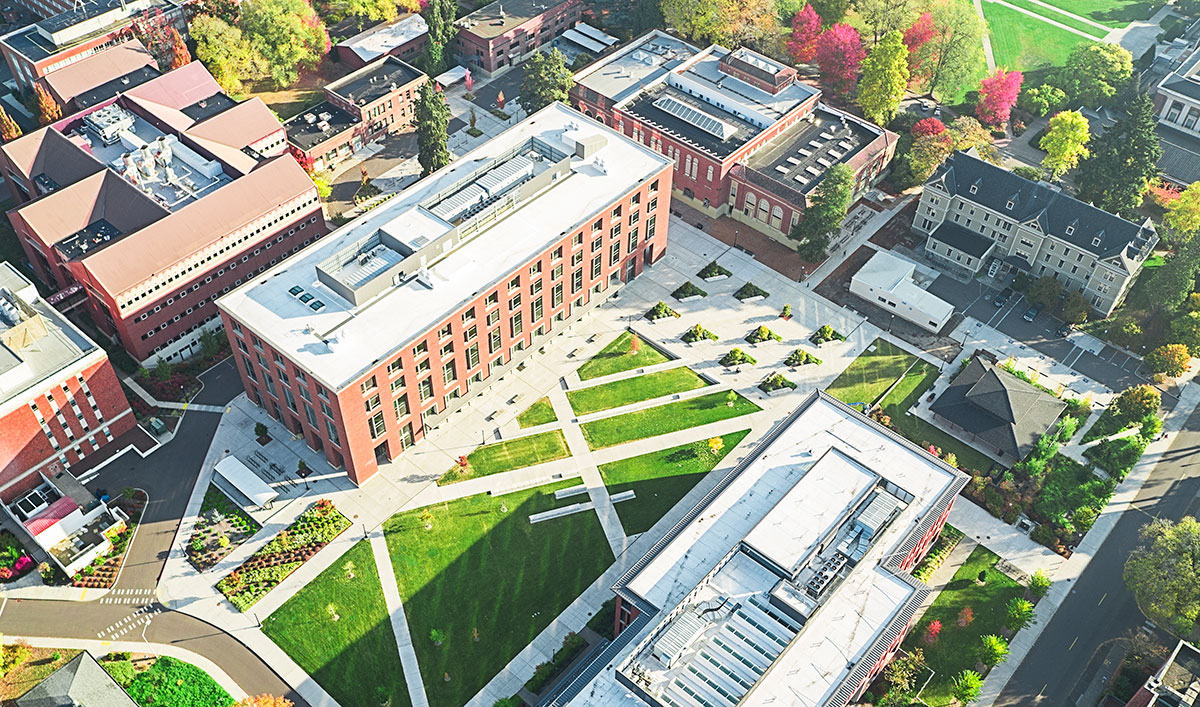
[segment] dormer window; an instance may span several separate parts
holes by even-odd
[[[1092,242],[1092,246],[1097,247],[1101,245],[1102,240],[1100,236],[1098,236],[1094,238]]]
[[[1014,201],[1010,200],[1006,203],[1006,209],[1008,210],[1012,210],[1015,204]]]
[[[970,186],[969,191],[972,194],[976,194],[978,190],[978,186],[974,184]]]
[[[1074,229],[1075,230],[1073,225],[1066,227],[1066,235],[1070,236],[1074,233]]]

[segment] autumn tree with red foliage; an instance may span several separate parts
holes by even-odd
[[[911,135],[916,138],[938,135],[943,133],[947,130],[945,124],[937,118],[931,117],[920,120],[914,124],[910,131]]]
[[[170,35],[171,49],[172,53],[170,67],[172,70],[177,69],[191,62],[192,58],[190,53],[184,41],[176,28],[171,26],[168,33]]]
[[[985,125],[1002,126],[1009,120],[1011,109],[1016,103],[1023,80],[1023,74],[1018,71],[1007,71],[999,67],[992,75],[983,79],[980,86],[980,96],[976,109],[976,115]]]
[[[132,27],[134,35],[155,59],[159,69],[164,72],[173,68],[174,48],[172,33],[178,38],[178,32],[158,7],[152,11],[148,9],[143,11],[140,16],[135,17],[132,22]]]
[[[806,4],[803,9],[793,17],[791,37],[787,44],[787,49],[794,62],[801,63],[812,62],[816,49],[817,40],[821,33],[822,21],[810,3]]]
[[[35,98],[38,114],[39,125],[45,126],[58,120],[62,117],[62,111],[61,107],[41,84],[35,84],[34,88]]]
[[[936,50],[929,42],[937,32],[931,13],[924,11],[904,33],[903,41],[909,52],[910,85],[922,85],[930,79],[935,61],[933,54]]]
[[[839,23],[834,25],[820,35],[817,39],[814,58],[820,69],[823,79],[839,94],[845,95],[853,89],[860,72],[862,62],[866,55],[858,31],[846,24]]]
[[[928,625],[926,629],[924,639],[926,643],[931,645],[935,643],[942,628],[942,624],[940,620],[934,619]]]

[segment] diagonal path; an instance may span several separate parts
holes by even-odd
[[[399,593],[382,526],[370,533],[370,544],[377,568],[386,604],[398,650],[411,704],[415,707],[429,707],[429,702],[422,680],[406,617]]]
[[[1091,41],[1100,41],[1096,36],[1057,21],[1051,18],[1001,0],[986,0],[989,2],[1002,6],[1051,25],[1055,27],[1079,36],[1086,38]],[[982,8],[978,11],[982,14]]]
[[[982,38],[982,45],[989,73],[993,72],[997,69],[989,34],[985,31]],[[986,18],[984,14],[981,0],[973,0],[973,4],[977,15],[983,21],[986,27]]]

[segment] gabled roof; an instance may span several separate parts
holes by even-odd
[[[1023,459],[1033,447],[1039,437],[1051,427],[1065,408],[1066,404],[997,366],[983,362],[977,357],[957,376],[931,407],[931,411],[974,436],[984,443],[1014,458]]]
[[[1139,225],[1085,203],[1044,182],[1034,182],[965,152],[954,152],[937,172],[926,182],[927,186],[937,184],[948,194],[974,202],[1019,222],[1035,224],[1040,231],[1065,241],[1100,258],[1117,258],[1123,256],[1139,262],[1148,255],[1157,239],[1153,225],[1149,219]],[[975,194],[970,190],[975,185]]]
[[[15,701],[16,707],[69,707],[74,704],[89,707],[138,707],[131,698],[95,660],[89,652],[85,650]]]
[[[20,207],[17,211],[43,243],[49,246],[61,241],[100,219],[105,219],[123,233],[131,233],[167,215],[168,211],[113,171],[106,169]]]
[[[138,40],[133,39],[64,67],[45,76],[43,80],[60,103],[68,103],[76,97],[97,87],[130,74],[144,67],[154,67],[157,74],[155,59]],[[111,95],[117,95],[115,89]]]
[[[74,144],[71,139],[51,127],[47,126],[0,146],[13,165],[29,178],[44,174],[60,185],[69,184],[106,169],[103,165]]]

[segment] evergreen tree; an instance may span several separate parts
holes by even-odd
[[[884,126],[893,118],[905,92],[909,78],[908,51],[903,42],[903,33],[899,30],[893,30],[884,35],[868,54],[862,65],[862,77],[858,89],[858,101],[868,119]]]
[[[518,100],[527,113],[532,114],[556,101],[568,102],[568,93],[574,82],[572,73],[566,65],[564,56],[555,48],[548,52],[536,52],[527,62]]]
[[[0,108],[0,139],[6,142],[10,141],[22,136],[23,132],[19,126],[7,113],[3,108]]]
[[[853,200],[855,176],[850,167],[842,162],[830,167],[815,189],[809,205],[800,221],[789,233],[789,238],[798,241],[797,251],[801,258],[808,262],[817,262],[824,258],[830,239],[830,235],[839,229]]]
[[[1131,215],[1142,202],[1142,197],[1151,181],[1157,174],[1157,162],[1163,153],[1155,129],[1156,123],[1152,99],[1145,93],[1137,95],[1129,105],[1127,114],[1123,116],[1094,143],[1091,155],[1081,163],[1079,177],[1079,198],[1112,213]]]
[[[418,161],[422,168],[422,178],[450,163],[450,154],[447,147],[447,131],[450,115],[450,111],[442,93],[435,88],[435,81],[427,80],[421,87],[418,93],[418,99],[414,111],[418,137]]]
[[[429,28],[427,35],[429,39],[427,50],[422,62],[424,71],[431,76],[435,76],[446,70],[446,53],[458,29],[454,23],[457,17],[457,2],[453,0],[429,0],[422,14]]]

